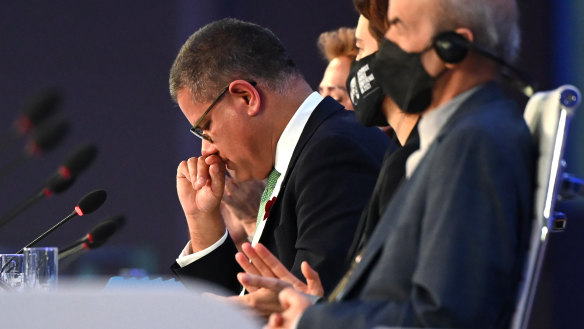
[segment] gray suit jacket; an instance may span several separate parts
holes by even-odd
[[[481,88],[462,104],[443,129],[410,179],[401,186],[389,205],[365,248],[361,262],[357,265],[337,303],[316,305],[306,310],[299,323],[299,328],[369,328],[377,325],[449,328],[503,328],[507,326],[514,307],[515,298],[527,248],[532,196],[533,150],[530,135],[520,112],[513,103],[505,100],[497,85],[492,83]]]

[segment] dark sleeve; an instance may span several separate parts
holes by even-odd
[[[377,325],[425,327],[476,328],[506,328],[513,310],[519,275],[523,262],[519,229],[528,218],[521,210],[529,208],[529,204],[521,204],[532,191],[528,183],[531,171],[519,165],[526,162],[517,154],[512,154],[499,145],[482,136],[470,136],[467,132],[440,150],[439,158],[430,169],[428,186],[433,187],[427,190],[423,206],[425,210],[417,229],[418,240],[414,271],[409,283],[402,282],[397,284],[410,286],[409,293],[399,298],[374,293],[375,288],[393,284],[391,274],[384,270],[390,267],[378,267],[384,257],[390,253],[386,246],[376,266],[371,271],[363,293],[355,299],[333,304],[319,304],[307,309],[301,319],[298,328],[321,328],[325,327],[368,328]]]
[[[186,286],[192,279],[207,281],[226,289],[233,294],[237,294],[242,290],[241,286],[237,280],[236,274],[243,271],[235,259],[235,255],[237,250],[235,245],[229,236],[228,236],[225,242],[209,254],[194,262],[181,268],[176,262],[170,266],[172,271]]]
[[[361,214],[373,190],[385,149],[388,147],[386,136],[374,134],[369,141],[370,145],[366,147],[354,138],[338,138],[323,140],[305,149],[297,166],[302,168],[296,175],[294,190],[297,195],[295,208],[297,227],[296,253],[291,271],[299,278],[303,278],[300,267],[302,261],[307,261],[319,274],[326,294],[330,293],[345,271],[345,259]]]

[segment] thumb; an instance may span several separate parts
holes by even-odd
[[[322,297],[324,295],[324,291],[318,272],[311,268],[308,262],[304,261],[301,265],[301,269],[302,273],[306,279],[308,288],[308,292],[309,294]]]

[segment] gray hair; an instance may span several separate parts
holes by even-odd
[[[213,22],[203,27],[190,36],[179,52],[170,70],[169,87],[172,98],[176,101],[177,92],[186,87],[197,102],[209,101],[215,97],[218,92],[232,81],[238,79],[256,82],[260,86],[285,95],[289,83],[294,78],[301,76],[294,63],[289,57],[279,39],[268,29],[255,24],[229,18]]]
[[[515,0],[439,0],[439,9],[435,16],[437,27],[441,31],[453,29],[459,27],[467,27],[473,32],[475,40],[475,44],[501,57],[507,62],[511,62],[516,58],[520,43],[520,34],[518,22],[519,17],[517,5]]]

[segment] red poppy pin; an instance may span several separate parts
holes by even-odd
[[[265,207],[263,220],[266,220],[269,214],[269,212],[276,199],[276,197],[275,196],[266,202],[266,203]]]

